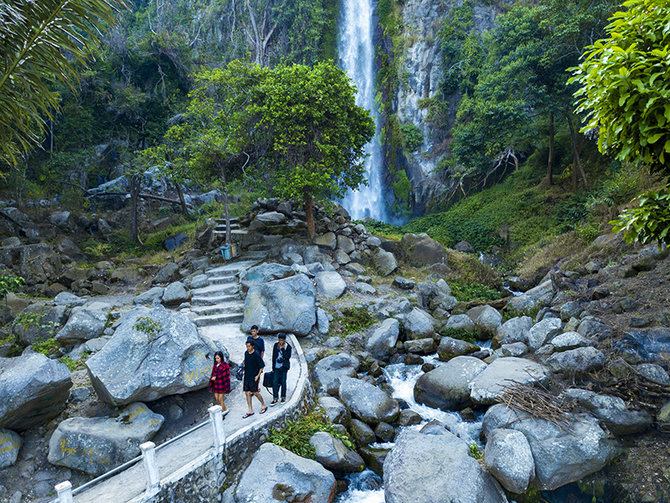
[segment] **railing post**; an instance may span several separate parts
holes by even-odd
[[[160,479],[155,453],[155,444],[152,442],[146,442],[140,445],[140,447],[142,452],[143,462],[146,472],[147,480],[146,494],[152,494],[156,492],[160,483]]]
[[[65,481],[58,484],[54,487],[57,494],[58,499],[58,503],[73,503],[72,489],[72,485],[69,481]]]
[[[221,453],[225,445],[225,433],[223,425],[222,409],[220,405],[215,405],[208,408],[210,420],[213,430],[213,441],[215,452]]]

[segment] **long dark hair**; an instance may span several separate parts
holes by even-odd
[[[216,351],[214,355],[214,361],[216,364],[216,357],[217,355],[220,356],[221,360],[221,363],[225,363],[225,358],[222,352],[220,351]]]

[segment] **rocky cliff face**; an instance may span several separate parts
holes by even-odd
[[[481,33],[492,28],[506,1],[495,4],[479,0],[408,0],[402,8],[403,39],[404,47],[402,51],[394,50],[396,57],[400,56],[398,67],[399,85],[394,108],[400,123],[404,125],[411,124],[417,127],[423,139],[421,146],[414,152],[404,150],[400,160],[412,185],[413,200],[411,204],[415,211],[422,212],[430,202],[442,199],[451,187],[451,182],[443,174],[435,172],[438,165],[447,154],[451,128],[461,96],[457,93],[447,96],[440,96],[443,91],[441,86],[445,70],[441,34],[445,19],[449,19],[454,9],[460,8],[466,3],[471,4],[471,30]],[[428,101],[439,96],[447,103],[446,115],[448,127],[444,129],[437,129],[430,123]]]

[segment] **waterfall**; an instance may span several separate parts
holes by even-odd
[[[374,61],[375,50],[373,41],[374,27],[374,0],[342,0],[340,23],[338,38],[338,49],[340,66],[355,83],[358,89],[356,104],[369,110],[375,123],[376,130],[373,139],[366,147],[367,158],[365,164],[365,175],[368,185],[362,186],[357,190],[347,192],[342,203],[354,220],[370,217],[376,220],[386,221],[388,217],[383,195],[384,188],[382,184],[382,156],[379,138],[379,126],[378,113],[375,104],[375,83],[376,71]]]

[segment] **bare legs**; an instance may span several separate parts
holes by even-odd
[[[222,409],[222,413],[228,410],[224,402],[224,394],[222,393],[214,393],[214,395],[215,399]]]
[[[261,394],[260,392],[254,392],[246,391],[245,393],[248,406],[248,413],[251,414],[253,413],[252,398],[254,396],[259,400],[262,406],[262,408],[265,408],[265,404]]]

